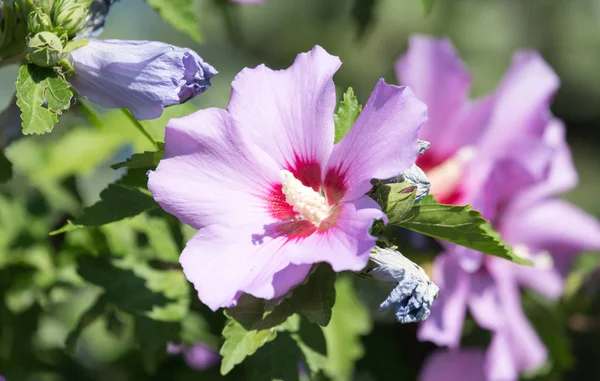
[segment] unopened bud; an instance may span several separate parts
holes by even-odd
[[[81,30],[85,27],[89,13],[91,0],[58,0],[54,3],[53,14],[53,20],[55,25],[63,28],[67,33],[69,37],[73,37]]]
[[[28,27],[31,34],[36,34],[42,32],[50,32],[53,28],[52,21],[49,15],[42,10],[42,8],[36,8],[29,14]]]
[[[48,32],[40,32],[30,39],[27,44],[27,59],[32,63],[38,66],[45,67],[53,67],[62,59],[63,53],[63,49],[61,41],[55,34]]]

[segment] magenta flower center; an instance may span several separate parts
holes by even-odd
[[[459,198],[461,180],[466,166],[472,161],[475,155],[475,149],[471,146],[465,146],[460,149],[452,156],[445,160],[440,164],[429,169],[425,169],[426,174],[431,183],[430,193],[434,195],[439,202],[443,203],[454,204]]]
[[[310,187],[303,185],[302,182],[295,178],[291,172],[286,170],[281,170],[282,192],[285,196],[285,201],[292,207],[294,211],[298,213],[297,218],[307,220],[318,226],[324,220],[331,214],[331,208],[328,204],[324,196]]]

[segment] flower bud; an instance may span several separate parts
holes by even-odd
[[[69,37],[73,37],[86,26],[86,22],[89,14],[90,2],[89,0],[58,0],[54,3],[53,12],[53,20],[55,25],[63,28],[67,33]]]
[[[31,37],[27,44],[27,59],[34,64],[43,67],[54,67],[63,57],[63,48],[60,39],[54,34],[50,32],[41,32]]]
[[[36,34],[42,32],[50,32],[53,28],[52,21],[49,15],[42,10],[42,8],[37,7],[29,14],[28,27],[31,34]]]

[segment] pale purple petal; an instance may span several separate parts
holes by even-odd
[[[339,58],[331,55],[319,46],[315,46],[310,52],[299,54],[291,67],[284,70],[273,70],[263,65],[253,69],[244,69],[235,78],[232,84],[232,92],[228,110],[236,121],[242,125],[245,139],[255,143],[271,156],[279,166],[292,172],[299,167],[316,166],[316,172],[313,176],[320,184],[320,175],[323,170],[333,146],[334,130],[334,121],[333,117],[336,104],[335,86],[332,77],[341,65]]]
[[[164,107],[182,103],[207,90],[210,86],[210,79],[218,73],[213,67],[205,62],[192,50],[173,46],[159,42],[111,40],[100,40],[90,39],[87,45],[70,53],[70,58],[77,74],[69,80],[79,94],[107,108],[128,108],[137,119],[154,119],[161,115]]]
[[[490,155],[496,155],[511,150],[513,145],[525,138],[538,139],[542,137],[547,123],[550,118],[549,104],[559,85],[559,79],[553,71],[538,53],[531,51],[524,51],[516,54],[508,71],[495,94],[495,104],[492,118],[481,143],[481,147],[485,147],[485,154]]]
[[[515,265],[513,270],[515,278],[520,285],[530,289],[550,299],[557,299],[562,295],[564,287],[564,277],[557,268],[553,266],[550,268],[539,268],[532,266],[525,266]]]
[[[220,362],[221,358],[217,351],[206,346],[200,343],[191,346],[184,351],[184,359],[187,365],[191,368],[195,370],[202,371],[211,368]]]
[[[440,350],[428,357],[417,380],[421,381],[488,381],[485,377],[483,371],[484,351],[475,349],[463,349],[454,351]]]
[[[471,78],[449,39],[438,39],[433,37],[417,35],[410,38],[408,52],[397,61],[395,69],[400,82],[410,87],[418,98],[428,106],[428,121],[423,127],[420,133],[420,139],[437,142],[431,149],[436,156],[445,157],[453,153],[470,139],[476,140],[476,135],[457,131],[464,126],[452,123],[461,113],[463,108],[467,102],[471,83]]]
[[[504,318],[501,302],[497,287],[494,280],[486,270],[482,269],[476,273],[471,274],[471,292],[468,301],[470,311],[477,322],[480,326],[489,330],[496,330],[502,325],[508,323]]]
[[[500,229],[506,240],[514,244],[522,244],[528,247],[533,254],[547,249],[553,255],[555,260],[567,259],[572,255],[584,251],[600,251],[600,223],[594,218],[566,201],[554,199],[548,199],[532,205],[526,209],[511,209],[505,217]]]
[[[215,223],[228,226],[246,226],[250,224],[260,229],[266,224],[275,220],[268,215],[267,199],[272,191],[272,185],[280,181],[279,170],[271,159],[251,144],[241,138],[238,126],[225,110],[208,109],[199,111],[186,117],[171,120],[166,127],[165,140],[165,155],[154,172],[150,172],[148,186],[155,199],[164,209],[192,227],[197,228]]]
[[[499,331],[494,334],[487,351],[484,365],[485,381],[518,381],[519,377],[519,371],[518,366],[516,363],[515,355],[512,351],[509,338],[505,331]]]
[[[438,297],[431,309],[431,314],[427,320],[422,324],[418,332],[418,338],[421,340],[427,340],[443,346],[456,347],[459,345],[467,306],[467,298],[470,291],[470,280],[468,274],[464,271],[453,257],[447,254],[442,254],[435,259],[434,266],[434,275],[433,280],[438,286],[440,290]]]
[[[371,178],[387,179],[398,175],[414,164],[419,151],[417,135],[420,127],[426,120],[426,106],[416,98],[409,88],[389,85],[381,78],[356,122],[349,132],[334,148],[328,164],[325,179],[325,190],[329,201],[354,200],[362,196],[371,189]]]
[[[529,322],[522,309],[520,294],[518,286],[510,271],[510,267],[514,264],[501,259],[493,258],[489,263],[488,267],[494,278],[498,286],[498,291],[500,300],[504,314],[505,326],[496,332],[503,334],[503,340],[507,340],[510,347],[510,354],[513,358],[516,365],[520,371],[535,369],[543,365],[547,358],[547,350],[546,348]],[[503,355],[498,355],[499,360],[488,359],[488,363],[499,361],[505,361]]]
[[[367,264],[370,250],[375,246],[376,238],[368,233],[374,220],[385,218],[377,203],[366,195],[355,201],[340,203],[334,213],[339,213],[334,225],[323,231],[318,231],[308,237],[299,240],[295,243],[291,242],[286,246],[286,252],[291,262],[297,264],[310,264],[320,262],[326,262],[330,264],[334,271],[338,272],[347,270],[356,271],[362,270]]]
[[[245,228],[230,229],[216,224],[211,226],[200,229],[188,243],[181,256],[180,261],[187,279],[193,283],[200,299],[212,310],[235,305],[241,293],[248,293],[260,298],[271,299],[282,295],[304,280],[312,265],[291,265],[286,254],[287,246],[285,237],[272,238],[268,232]]]

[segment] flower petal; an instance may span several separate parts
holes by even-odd
[[[419,340],[427,340],[443,346],[456,347],[459,345],[466,312],[467,302],[467,298],[470,291],[470,279],[467,273],[463,271],[458,262],[450,254],[442,254],[435,259],[434,266],[434,281],[440,289],[438,297],[431,309],[431,314],[427,320],[422,324],[418,333]]]
[[[507,241],[513,244],[525,244],[533,254],[547,249],[554,257],[555,262],[570,259],[571,255],[587,250],[594,251],[600,251],[600,223],[594,218],[566,201],[554,199],[548,199],[531,205],[527,208],[517,210],[512,208],[506,215],[500,230]]]
[[[486,270],[482,270],[478,272],[471,274],[471,278],[472,286],[468,302],[470,310],[474,318],[480,326],[489,330],[494,330],[503,325],[504,321],[502,305],[498,294],[498,290],[494,280]]]
[[[519,284],[523,286],[531,289],[537,293],[542,295],[550,299],[557,299],[562,295],[564,287],[564,280],[563,276],[557,269],[553,267],[549,269],[542,269],[530,266],[523,266],[515,265],[513,270],[515,274],[515,277]]]
[[[248,293],[260,298],[271,299],[285,294],[294,286],[302,282],[309,272],[311,265],[291,265],[286,254],[286,240],[282,237],[272,238],[262,230],[247,228],[228,228],[217,224],[200,229],[188,243],[181,256],[180,261],[187,279],[193,283],[201,301],[213,310],[223,307],[234,306],[242,293]]]
[[[237,125],[225,110],[208,109],[199,111],[186,117],[171,120],[166,127],[165,140],[165,155],[154,172],[149,172],[148,186],[156,201],[169,213],[173,214],[185,223],[197,229],[212,224],[220,224],[226,226],[254,226],[258,228],[275,220],[269,213],[268,199],[272,193],[273,184],[280,183],[279,172],[274,162],[265,154],[242,139]]]
[[[446,38],[441,39],[420,35],[410,37],[409,48],[406,54],[397,61],[395,69],[400,82],[408,86],[414,91],[416,96],[427,105],[429,119],[420,132],[420,138],[435,143],[426,156],[434,156],[437,163],[451,155],[462,146],[472,144],[476,139],[481,129],[477,128],[470,132],[463,131],[466,126],[476,124],[454,123],[460,119],[473,120],[478,119],[478,115],[486,114],[485,110],[490,108],[487,102],[474,105],[468,105],[468,98],[471,82],[471,78],[450,40]]]
[[[483,372],[484,351],[475,349],[464,349],[456,351],[439,350],[427,358],[419,377],[419,381],[487,381]]]
[[[380,79],[358,119],[347,135],[335,146],[328,164],[324,184],[329,203],[333,204],[341,200],[356,200],[371,189],[371,178],[387,179],[398,175],[415,163],[419,150],[417,135],[420,127],[426,120],[426,106],[416,98],[409,88],[389,85]]]
[[[486,380],[495,381],[514,381],[519,379],[519,371],[516,362],[508,336],[503,330],[494,334],[486,355],[484,366],[485,378]]]
[[[243,132],[245,138],[253,142],[271,155],[280,168],[289,170],[307,186],[320,185],[322,171],[333,146],[334,130],[334,121],[333,116],[336,104],[335,86],[332,77],[341,65],[339,58],[329,55],[321,46],[315,46],[310,52],[299,54],[290,68],[276,71],[261,65],[253,69],[244,69],[235,78],[232,84],[232,93],[228,108],[233,117],[244,127]],[[305,166],[313,168],[304,176],[300,173]]]
[[[492,118],[481,143],[481,147],[485,147],[484,153],[492,155],[510,151],[510,145],[528,137],[534,140],[541,138],[550,116],[549,105],[553,96],[559,85],[559,79],[549,66],[538,53],[531,51],[523,51],[516,54],[509,69],[495,95],[495,104]]]
[[[210,79],[218,73],[212,66],[204,62],[194,51],[158,42],[90,39],[87,45],[69,53],[76,73],[69,81],[79,93],[94,102],[108,108],[128,108],[137,119],[154,119],[161,115],[164,107],[182,103],[207,90],[210,86]]]
[[[345,202],[338,205],[333,213],[338,213],[334,224],[325,230],[320,230],[305,238],[299,240],[293,245],[285,249],[289,259],[293,264],[309,264],[321,262],[326,262],[330,264],[334,271],[338,272],[347,270],[356,271],[362,270],[368,262],[370,250],[375,246],[376,238],[370,235],[369,231],[374,220],[384,218],[385,216],[376,202],[367,196],[363,196],[357,200],[350,202]]]

